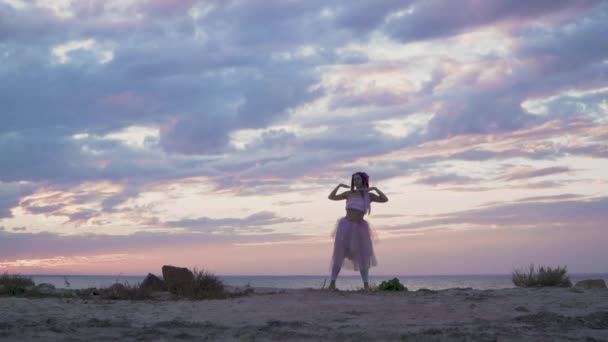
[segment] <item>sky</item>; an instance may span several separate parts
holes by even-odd
[[[210,271],[222,275],[328,275],[333,231],[346,203],[326,198],[336,184],[349,183],[352,172],[366,171],[371,184],[388,195],[388,203],[374,203],[368,219],[377,236],[374,245],[379,264],[370,274],[506,274],[530,264],[568,267],[570,273],[608,272],[608,1],[583,0],[493,1],[461,0],[279,1],[261,0],[0,0],[0,272],[31,274],[159,274],[161,266],[168,264]]]

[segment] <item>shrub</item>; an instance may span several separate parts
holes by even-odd
[[[398,278],[394,278],[390,280],[382,281],[378,286],[378,290],[385,291],[407,291],[407,288],[402,284],[401,283]]]
[[[140,284],[132,285],[127,283],[123,284],[119,283],[116,283],[108,288],[104,288],[100,290],[100,297],[104,299],[134,300],[148,299],[152,298],[150,291],[142,288]]]
[[[5,274],[0,275],[0,295],[5,295],[5,294],[14,296],[19,295],[25,294],[29,287],[35,286],[35,284],[31,278],[19,275],[10,275],[7,273],[3,273]]]
[[[193,271],[194,279],[190,293],[186,296],[193,299],[214,299],[225,298],[229,295],[225,291],[224,285],[222,281],[216,276],[212,273],[203,271],[199,271],[195,268]]]
[[[515,270],[512,274],[512,280],[515,286],[520,287],[571,287],[572,284],[567,274],[567,266],[554,268],[542,266],[536,269],[533,263],[529,267],[527,272],[523,270]]]

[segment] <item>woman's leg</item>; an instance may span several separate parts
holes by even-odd
[[[360,275],[361,273],[362,280],[364,284],[364,288],[367,289],[369,288],[368,277],[368,268],[361,268],[360,271]]]
[[[341,265],[339,263],[335,262],[334,261],[334,265],[332,267],[331,281],[329,287],[330,290],[334,290],[335,288],[335,283],[339,273],[341,269]]]
[[[342,266],[346,253],[347,246],[346,244],[349,240],[349,231],[348,226],[349,222],[346,218],[341,218],[338,222],[335,235],[334,247],[332,259],[331,270],[331,280],[329,288],[331,290],[335,290],[335,283]]]

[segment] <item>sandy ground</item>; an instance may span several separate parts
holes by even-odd
[[[80,341],[113,340],[129,341],[144,340],[185,340],[256,341],[279,340],[402,341],[608,341],[608,289],[589,290],[545,288],[541,289],[512,289],[490,290],[452,289],[435,292],[330,292],[326,290],[258,290],[252,295],[233,299],[200,301],[178,300],[158,300],[136,301],[64,299],[51,298],[35,299],[8,297],[0,297],[0,339],[20,341],[43,340]]]

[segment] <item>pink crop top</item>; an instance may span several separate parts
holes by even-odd
[[[365,213],[366,212],[368,211],[367,204],[364,198],[352,197],[351,197],[347,199],[346,204],[346,208],[349,209],[354,209]]]

